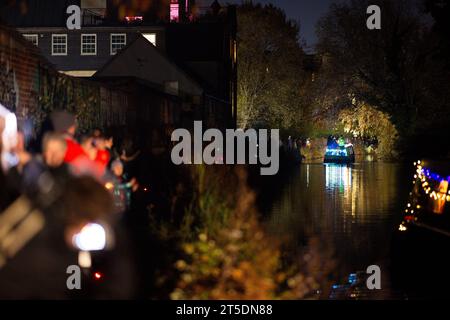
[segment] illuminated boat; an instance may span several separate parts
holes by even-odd
[[[396,227],[391,239],[390,258],[390,274],[393,287],[416,299],[450,299],[450,277],[447,276],[450,269],[450,261],[448,257],[448,249],[450,245],[450,167],[448,161],[435,161],[428,160],[414,162],[415,169],[412,188],[403,215],[402,223]]]
[[[345,164],[354,163],[355,161],[355,156],[354,149],[352,144],[347,144],[343,146],[329,147],[327,148],[324,159],[324,163],[330,163]]]

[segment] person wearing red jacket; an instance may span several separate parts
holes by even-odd
[[[67,148],[64,160],[65,163],[72,164],[80,157],[87,157],[85,152],[79,143],[75,140],[74,136],[77,128],[76,119],[75,115],[65,111],[54,111],[51,115],[51,119],[53,126],[54,130],[59,133],[63,134],[67,144]]]
[[[103,137],[99,137],[95,138],[95,145],[97,149],[97,154],[95,160],[98,163],[106,170],[107,167],[111,159],[111,157],[110,153],[107,149],[107,143],[105,138]]]

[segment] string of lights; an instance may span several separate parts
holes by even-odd
[[[429,168],[424,167],[423,161],[413,162],[416,169],[414,176],[414,180],[412,181],[414,188],[410,195],[410,200],[406,205],[404,221],[400,224],[399,229],[402,233],[408,230],[406,223],[419,220],[418,219],[417,215],[425,205],[426,207],[436,214],[442,214],[446,203],[450,201],[450,192],[448,188],[450,180],[450,176],[446,177],[440,175],[432,172]],[[427,201],[428,196],[430,201]]]
[[[435,200],[442,200],[450,202],[450,190],[449,192],[448,187],[450,180],[450,176],[446,177],[443,177],[435,173],[433,173],[428,169],[423,167],[421,161],[417,161],[415,165],[417,169],[414,178],[419,181],[424,192],[431,198]]]
[[[423,166],[422,161],[413,162],[416,169],[413,184],[419,188],[414,190],[416,191],[410,193],[411,199],[406,208],[404,213],[411,214],[415,214],[423,208],[419,202],[420,194],[427,196],[434,201],[436,205],[443,204],[450,201],[450,191],[448,188],[450,180],[450,176],[446,177],[440,175],[432,172],[431,170]]]

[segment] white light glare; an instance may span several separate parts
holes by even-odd
[[[101,225],[93,223],[85,225],[79,233],[73,236],[72,241],[75,246],[82,251],[98,251],[103,250],[106,246],[106,231]]]

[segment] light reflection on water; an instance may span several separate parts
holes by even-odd
[[[318,236],[326,245],[334,250],[336,260],[339,265],[338,272],[342,280],[350,273],[366,269],[369,265],[377,264],[387,269],[390,237],[395,224],[398,220],[407,195],[409,184],[408,174],[403,166],[395,164],[379,163],[367,163],[351,165],[340,165],[305,164],[293,171],[288,183],[282,188],[281,195],[273,204],[268,221],[269,230],[276,235],[288,239],[289,248],[295,251],[297,247],[301,247],[309,237]]]

